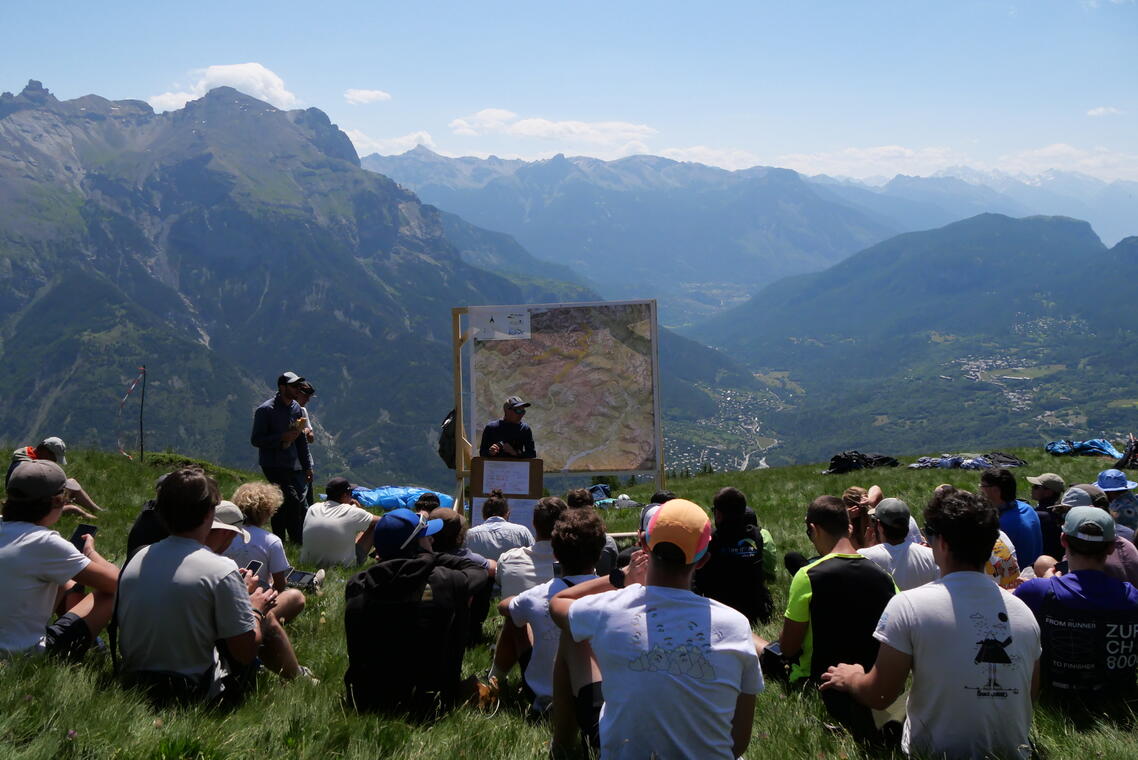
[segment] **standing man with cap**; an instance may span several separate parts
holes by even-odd
[[[1107,496],[1110,501],[1110,511],[1117,523],[1124,526],[1132,531],[1138,530],[1138,497],[1133,493],[1133,489],[1138,488],[1138,483],[1129,480],[1125,472],[1117,469],[1108,469],[1099,473],[1096,484]]]
[[[874,528],[877,544],[859,549],[858,553],[871,560],[892,576],[898,589],[902,591],[917,587],[936,580],[940,574],[931,549],[927,546],[909,541],[908,536],[911,513],[908,504],[898,498],[886,498],[868,512]]]
[[[575,659],[591,651],[603,680],[604,700],[598,719],[601,757],[721,758],[731,760],[742,755],[750,742],[756,695],[764,688],[754,641],[745,616],[723,604],[691,592],[692,574],[706,561],[712,524],[701,507],[690,501],[675,498],[660,506],[648,525],[647,553],[635,555],[626,573],[615,569],[609,576],[579,583],[558,593],[550,602],[551,619],[579,646],[568,646],[568,637],[562,636],[560,657],[571,676],[586,669]],[[554,711],[560,713],[576,699],[577,714],[583,717],[600,691],[588,683],[571,696],[558,689],[555,675]],[[565,751],[567,734],[555,725],[553,751]]]
[[[354,566],[362,562],[372,546],[373,530],[380,518],[363,509],[353,497],[353,485],[342,476],[330,479],[325,489],[327,501],[309,507],[304,522],[304,541],[300,557],[300,562],[326,567],[330,565]]]
[[[313,462],[305,434],[305,413],[296,401],[305,379],[292,372],[284,372],[277,380],[278,393],[260,405],[255,411],[250,443],[259,450],[259,463],[267,480],[281,487],[284,498],[282,506],[271,518],[272,531],[298,544],[303,542],[304,507],[306,491],[313,476]]]
[[[344,619],[349,667],[344,677],[348,701],[360,710],[385,710],[425,717],[479,694],[477,679],[460,677],[469,628],[470,599],[483,590],[489,581],[487,572],[475,562],[459,556],[432,552],[432,537],[444,527],[441,519],[430,520],[410,509],[402,508],[386,513],[374,528],[374,546],[378,561],[374,566],[353,576],[347,584]]]
[[[66,475],[56,462],[38,459],[19,464],[10,474],[0,525],[0,649],[0,656],[19,653],[48,652],[77,659],[83,655],[109,621],[113,611],[118,569],[95,551],[94,536],[84,535],[82,549],[78,549],[51,528],[60,518],[64,504]],[[92,592],[76,600],[61,593],[76,583],[91,586]],[[61,608],[68,600],[74,602],[69,608]]]
[[[1058,706],[1075,711],[1085,710],[1090,714],[1106,711],[1121,717],[1138,694],[1135,681],[1138,670],[1138,589],[1129,583],[1107,575],[1105,571],[1107,557],[1115,550],[1115,523],[1108,513],[1097,507],[1081,506],[1070,509],[1065,518],[1061,539],[1065,548],[1069,567],[1066,573],[1027,581],[1014,592],[1034,613],[1042,633],[1041,677],[1045,695],[1052,697]]]
[[[509,396],[503,404],[503,418],[490,422],[483,429],[478,456],[491,457],[536,458],[536,451],[532,431],[528,425],[522,421],[527,409],[531,404],[516,396]]]
[[[58,437],[53,436],[44,439],[36,446],[22,446],[13,452],[7,473],[5,484],[17,466],[23,462],[41,460],[52,461],[63,467],[67,465],[65,441]],[[85,510],[103,511],[102,507],[98,506],[75,479],[69,478],[65,482],[66,500],[63,510],[64,514],[75,514],[92,520],[94,516]]]
[[[1036,503],[1035,512],[1039,519],[1042,539],[1042,553],[1056,558],[1062,556],[1062,547],[1060,543],[1062,516],[1055,513],[1054,509],[1059,503],[1062,495],[1066,489],[1066,484],[1062,477],[1054,473],[1044,473],[1038,476],[1029,476],[1025,478],[1031,486],[1030,496]]]

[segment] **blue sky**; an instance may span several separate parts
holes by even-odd
[[[763,164],[856,177],[926,174],[954,165],[1034,174],[1050,167],[1138,181],[1138,7],[1133,0],[902,1],[664,2],[295,3],[232,2],[191,5],[147,2],[23,4],[0,11],[6,38],[0,49],[0,89],[19,91],[29,78],[39,79],[62,100],[86,94],[147,100],[158,109],[173,108],[215,86],[227,83],[281,107],[320,107],[351,136],[361,154],[401,152],[420,142],[443,154],[539,158],[561,153],[609,158],[643,152],[735,168]]]

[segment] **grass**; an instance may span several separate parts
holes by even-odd
[[[321,760],[336,758],[544,758],[548,733],[522,720],[520,702],[509,699],[493,718],[462,709],[429,726],[418,726],[396,717],[358,715],[342,707],[342,676],[346,666],[342,620],[345,571],[330,571],[323,594],[310,596],[308,610],[288,626],[300,659],[322,679],[320,684],[284,683],[271,674],[261,673],[256,694],[241,708],[225,715],[195,708],[154,711],[134,693],[121,688],[113,679],[108,656],[91,655],[82,665],[68,666],[41,659],[16,659],[0,665],[0,757],[10,760],[73,758],[175,758],[221,760],[264,756]],[[764,525],[772,531],[780,551],[810,549],[801,523],[806,503],[821,493],[838,494],[850,485],[880,484],[888,495],[903,498],[918,510],[932,488],[943,481],[974,490],[979,476],[975,471],[889,469],[836,476],[820,476],[822,464],[736,473],[716,473],[668,483],[679,494],[707,506],[718,488],[732,484],[744,490]],[[98,550],[117,564],[124,558],[126,535],[140,505],[151,496],[156,477],[170,468],[191,460],[171,454],[148,455],[146,463],[132,462],[115,453],[73,452],[69,470],[107,510],[99,516]],[[863,754],[848,738],[825,731],[819,700],[812,694],[796,694],[771,685],[758,699],[749,758],[859,758]],[[1138,738],[1106,724],[1081,733],[1044,708],[1037,708],[1033,736],[1047,758],[1138,757]],[[1053,458],[1040,450],[1014,449],[1030,465],[1020,470],[1022,493],[1028,491],[1021,475],[1056,472],[1070,483],[1090,481],[1110,463],[1100,458]],[[252,474],[206,465],[219,480],[225,496]],[[634,510],[605,514],[611,531],[635,530],[638,514]],[[490,654],[484,645],[467,653],[466,672],[488,668]],[[651,484],[620,489],[643,502],[652,494]],[[773,590],[778,605],[783,604],[789,579],[782,572]],[[77,520],[66,517],[56,528],[67,537]],[[778,635],[777,623],[757,629],[769,639]],[[500,623],[491,617],[486,633],[494,635]]]

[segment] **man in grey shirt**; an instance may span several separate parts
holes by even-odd
[[[128,683],[139,685],[160,701],[173,698],[199,699],[220,696],[226,671],[215,649],[215,641],[223,646],[229,673],[253,663],[261,643],[265,615],[273,606],[277,591],[259,588],[253,575],[249,584],[232,560],[213,553],[206,545],[220,496],[216,482],[200,470],[189,468],[172,472],[162,484],[155,509],[171,532],[170,537],[141,549],[126,565],[121,574],[117,615],[123,672]]]

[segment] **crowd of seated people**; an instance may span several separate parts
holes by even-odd
[[[784,608],[775,608],[770,586],[777,576],[775,540],[739,488],[723,487],[705,505],[664,490],[642,509],[632,546],[621,552],[586,488],[538,500],[529,526],[513,523],[509,501],[499,494],[487,499],[478,526],[427,491],[411,507],[375,514],[356,503],[350,481],[334,477],[302,520],[303,547],[268,529],[287,498],[279,484],[247,482],[224,500],[216,482],[200,468],[182,467],[163,476],[133,524],[122,568],[101,557],[90,534],[69,542],[52,529],[78,494],[61,466],[67,460],[45,440],[44,447],[24,447],[8,471],[0,537],[0,657],[43,656],[79,660],[107,638],[120,680],[160,704],[172,701],[238,702],[262,668],[286,681],[317,679],[298,661],[288,625],[305,611],[306,594],[290,583],[290,550],[308,567],[349,567],[345,591],[346,701],[352,708],[431,719],[465,703],[487,708],[519,694],[527,717],[547,729],[554,758],[592,751],[608,757],[683,757],[740,757],[750,742],[756,700],[769,679],[783,689],[816,691],[832,720],[863,744],[928,757],[1030,757],[1033,704],[1040,697],[1078,721],[1128,720],[1138,688],[1138,552],[1133,543],[1135,483],[1118,469],[1104,470],[1094,483],[1068,484],[1051,472],[1027,478],[1035,505],[1017,498],[1016,477],[1006,470],[983,470],[973,490],[941,485],[913,506],[874,487],[820,496],[797,506],[813,557],[788,553],[789,590]],[[499,628],[489,672],[464,671],[465,654],[487,628]],[[777,640],[765,641],[752,628],[782,618]],[[394,657],[409,641],[431,657]]]

